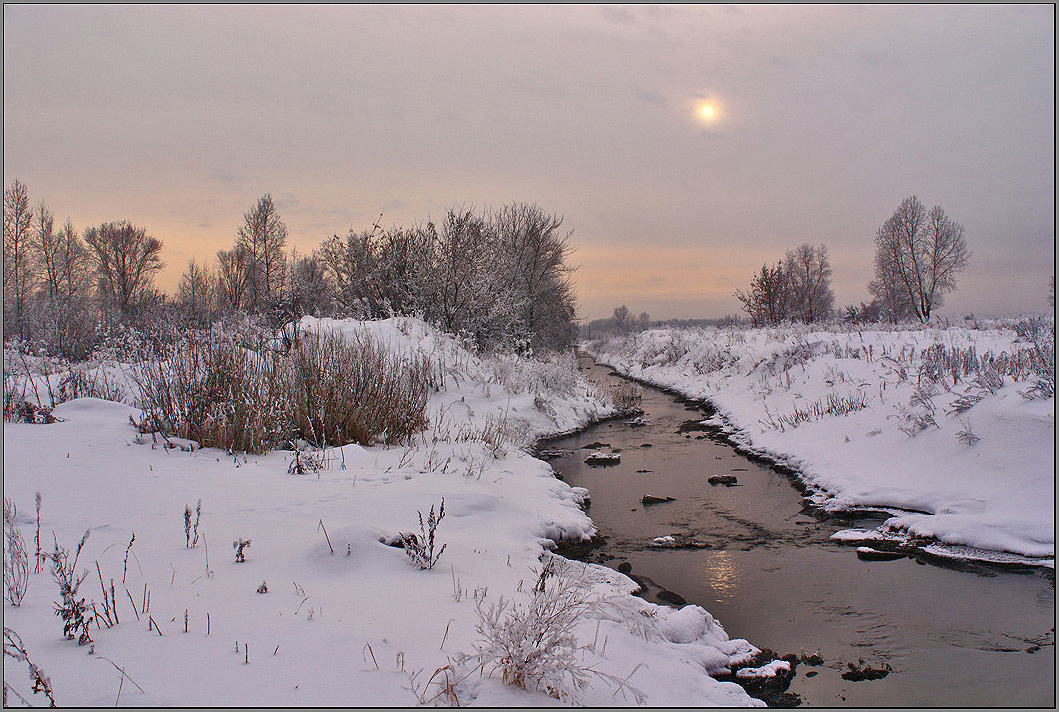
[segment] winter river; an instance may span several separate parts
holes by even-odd
[[[627,571],[645,583],[649,600],[673,599],[672,593],[711,612],[731,635],[780,654],[821,655],[823,665],[799,664],[789,690],[810,706],[875,706],[1014,707],[1055,705],[1054,576],[1047,572],[932,566],[908,557],[884,562],[859,560],[854,548],[830,541],[831,533],[853,526],[872,526],[870,519],[820,520],[804,511],[801,496],[786,477],[695,431],[677,432],[685,421],[702,419],[701,411],[660,390],[645,388],[642,406],[647,425],[637,426],[618,420],[599,424],[575,435],[542,443],[543,450],[570,451],[552,460],[553,467],[569,484],[590,490],[590,513],[606,542],[582,557]],[[848,662],[891,671],[883,679],[852,681],[841,678]],[[584,459],[592,452],[620,452],[620,464],[603,467],[585,465]],[[651,546],[652,539],[668,535],[697,542],[698,548],[660,548]],[[581,367],[598,382],[616,378],[609,370],[582,356]],[[708,477],[734,474],[739,486],[710,485]],[[674,500],[646,505],[640,501],[646,494]]]

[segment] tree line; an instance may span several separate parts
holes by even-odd
[[[924,322],[943,304],[945,295],[955,290],[957,275],[966,268],[971,254],[967,246],[963,226],[947,216],[939,205],[927,210],[916,196],[906,198],[875,234],[874,277],[867,287],[873,299],[856,306],[847,306],[841,315],[848,321],[859,323],[889,321],[894,323],[914,319]],[[765,264],[753,278],[748,288],[734,293],[754,326],[774,325],[787,320],[813,323],[833,318],[834,295],[831,286],[832,269],[826,247],[804,244],[787,253],[784,259],[772,266]]]
[[[371,229],[328,238],[307,255],[287,248],[288,231],[270,194],[263,195],[245,214],[231,247],[219,250],[212,261],[191,260],[180,277],[175,295],[169,298],[155,287],[155,279],[164,265],[161,259],[162,241],[126,221],[109,222],[77,231],[69,219],[56,230],[52,211],[43,200],[31,207],[27,187],[17,179],[4,193],[4,337],[74,361],[88,357],[113,331],[129,326],[151,334],[167,329],[171,336],[189,328],[206,328],[219,319],[241,315],[274,327],[306,315],[371,319],[402,315],[418,315],[448,332],[460,335],[477,348],[565,349],[576,340],[575,301],[572,279],[570,232],[563,230],[563,219],[533,204],[513,203],[494,210],[449,209],[442,219],[410,227],[380,228],[381,215]]]

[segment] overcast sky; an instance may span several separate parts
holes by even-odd
[[[125,218],[163,240],[167,269],[158,283],[171,291],[190,257],[208,258],[232,244],[245,212],[263,193],[271,193],[299,251],[309,251],[330,235],[369,228],[382,211],[384,225],[411,225],[455,206],[490,207],[530,201],[564,217],[572,240],[582,318],[606,317],[619,303],[657,318],[717,317],[740,309],[732,294],[760,267],[804,241],[829,247],[838,307],[868,298],[875,230],[912,193],[962,223],[974,256],[941,315],[989,315],[1044,310],[1055,259],[1055,16],[1053,5],[837,6],[207,6],[48,6],[4,5],[4,183],[26,182],[32,202],[44,198],[62,223],[68,215],[78,228]]]

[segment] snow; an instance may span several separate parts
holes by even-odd
[[[774,677],[780,672],[789,672],[791,667],[789,662],[782,660],[774,660],[761,667],[751,668],[743,668],[736,671],[736,677],[744,679],[753,679],[770,677]]]
[[[580,664],[601,673],[585,688],[549,692],[504,685],[498,676],[462,668],[454,661],[478,642],[479,606],[504,599],[524,604],[555,541],[590,537],[596,529],[581,506],[590,493],[555,479],[549,466],[520,449],[540,435],[570,431],[614,412],[614,407],[567,363],[477,357],[419,320],[401,318],[369,323],[304,319],[300,328],[372,333],[392,350],[427,354],[444,374],[443,387],[429,398],[429,428],[409,447],[348,446],[326,450],[326,467],[315,475],[288,475],[292,453],[278,450],[262,456],[231,455],[216,449],[164,447],[162,439],[139,434],[128,420],[140,412],[129,404],[83,398],[56,406],[59,422],[49,425],[4,423],[4,493],[19,506],[18,526],[32,556],[35,549],[34,492],[42,493],[41,549],[74,548],[86,529],[91,532],[77,568],[85,577],[78,594],[100,607],[103,600],[96,563],[108,588],[113,578],[119,624],[91,628],[91,647],[65,639],[53,605],[59,593],[45,566],[33,575],[21,608],[4,603],[4,625],[19,633],[33,661],[48,674],[60,706],[211,706],[412,706],[423,700],[445,701],[445,680],[462,705],[517,706],[635,704],[636,697],[607,680],[625,680],[651,706],[761,706],[739,686],[710,678],[760,652],[745,640],[731,640],[717,621],[696,605],[676,610],[637,599],[633,580],[604,566],[573,563],[571,573],[584,582],[590,605],[574,626]],[[437,546],[447,545],[436,566],[420,570],[401,549],[385,545],[403,532],[411,534],[444,498],[445,516],[436,528]],[[24,664],[5,657],[5,681],[34,703]],[[183,511],[202,500],[198,545],[187,547]],[[454,437],[501,424],[508,443],[498,448],[477,439]],[[249,539],[245,563],[236,563],[230,541]]]
[[[938,543],[1011,554],[1041,566],[1054,567],[1055,454],[1054,399],[1023,398],[1033,378],[1005,376],[1002,385],[989,394],[967,373],[956,380],[944,373],[925,405],[914,401],[926,350],[933,346],[1011,359],[1036,347],[1003,322],[984,328],[936,327],[887,331],[836,327],[829,330],[794,326],[772,329],[664,328],[586,343],[586,351],[621,373],[711,403],[719,412],[706,422],[719,426],[739,445],[789,467],[808,487],[811,502],[829,511],[860,509],[883,510],[892,515],[880,529],[890,536],[930,538]],[[935,423],[917,432],[913,422],[931,406]],[[860,402],[865,406],[825,412],[830,398],[840,403]],[[977,401],[962,413],[953,412],[961,397]],[[1054,329],[1048,339],[1054,354]],[[971,431],[979,440],[959,435]]]

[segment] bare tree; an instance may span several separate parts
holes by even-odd
[[[751,319],[752,325],[758,327],[774,325],[791,317],[791,291],[788,271],[781,262],[772,267],[765,264],[753,279],[747,291],[737,290],[734,295],[743,304],[743,308]]]
[[[218,294],[219,306],[227,312],[232,312],[246,308],[246,293],[252,270],[252,262],[249,254],[243,246],[237,245],[229,250],[220,250],[217,254],[218,265],[216,282]]]
[[[790,290],[791,308],[791,316],[800,319],[806,323],[812,323],[825,320],[830,316],[834,303],[834,296],[830,283],[832,272],[826,246],[822,245],[816,248],[806,243],[787,252],[784,267],[787,273],[787,282]]]
[[[249,310],[262,311],[267,309],[278,300],[286,270],[285,249],[287,234],[287,227],[278,214],[270,194],[265,194],[244,216],[244,225],[238,230],[237,245],[243,248],[250,259],[251,268],[247,285],[247,306]]]
[[[40,280],[39,291],[34,308],[35,330],[48,346],[69,359],[85,358],[91,350],[92,328],[89,295],[92,267],[88,251],[69,218],[56,234],[51,228],[51,216],[42,202],[36,211],[33,247]]]
[[[133,226],[127,221],[100,224],[102,225],[86,229],[84,237],[95,264],[98,283],[104,305],[115,308],[122,318],[130,314],[139,299],[149,291],[153,284],[154,276],[165,266],[160,257],[162,246],[161,240],[147,234],[146,228]]]
[[[29,206],[28,191],[25,185],[16,179],[4,195],[4,337],[15,335],[26,340],[30,335],[28,313],[28,303],[32,282],[32,269],[30,257],[30,234],[33,214]]]
[[[623,331],[627,330],[630,316],[630,311],[627,306],[623,304],[613,310],[613,318],[615,326],[618,330]]]
[[[868,287],[880,298],[890,297],[890,305],[899,308],[905,297],[912,313],[923,322],[929,320],[931,312],[942,304],[944,295],[956,289],[956,276],[966,267],[971,253],[967,248],[963,226],[947,217],[940,206],[935,206],[928,212],[915,195],[904,200],[876,234],[875,281]]]
[[[203,325],[208,322],[214,311],[217,291],[214,274],[206,265],[199,265],[193,257],[178,282],[177,293],[178,306],[183,309],[189,321],[197,325]]]

